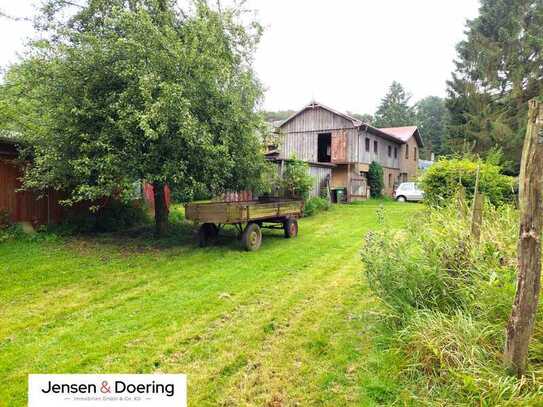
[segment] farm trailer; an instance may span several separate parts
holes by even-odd
[[[223,202],[191,203],[185,205],[185,218],[201,224],[198,233],[198,242],[201,247],[208,245],[210,241],[216,237],[223,226],[228,224],[236,227],[245,250],[252,251],[258,250],[262,241],[262,228],[275,229],[282,229],[286,238],[296,237],[298,233],[298,226],[297,219],[303,215],[303,200],[270,199],[266,200],[239,202]]]

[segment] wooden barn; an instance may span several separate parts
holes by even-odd
[[[347,201],[368,199],[367,171],[372,160],[380,163],[384,170],[385,195],[392,195],[394,188],[401,182],[416,179],[419,152],[423,144],[419,131],[416,126],[381,129],[373,127],[357,119],[316,102],[312,102],[301,110],[277,125],[275,130],[278,134],[279,142],[277,146],[273,146],[268,153],[268,157],[279,163],[295,157],[308,163],[310,173],[314,176],[315,185],[311,195],[319,195],[327,182],[332,190],[341,190],[346,192]]]

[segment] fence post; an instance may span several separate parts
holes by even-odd
[[[528,122],[522,155],[519,183],[519,194],[520,224],[518,246],[518,269],[516,293],[506,332],[506,341],[504,353],[504,360],[505,366],[519,377],[523,375],[526,369],[529,342],[533,333],[534,324],[539,300],[541,267],[541,236],[543,211],[542,204],[543,152],[543,105],[538,101],[532,99],[529,103]]]
[[[471,235],[476,242],[480,242],[481,227],[483,215],[483,210],[484,194],[477,191],[474,196],[474,200],[472,210],[472,214]]]
[[[460,184],[456,194],[456,198],[458,207],[463,219],[467,218],[469,212],[467,203],[466,202],[466,197],[465,188]]]

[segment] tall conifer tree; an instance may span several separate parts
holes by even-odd
[[[375,115],[373,125],[376,127],[393,127],[409,125],[413,124],[414,120],[414,113],[413,108],[409,105],[410,96],[399,82],[394,81],[391,85],[388,91],[378,108]]]
[[[467,38],[457,45],[458,58],[455,62],[456,69],[448,83],[448,108],[451,114],[450,143],[457,150],[468,150],[483,154],[498,146],[504,151],[504,158],[514,163],[509,168],[510,173],[518,171],[523,137],[525,129],[527,101],[543,94],[543,0],[482,0],[478,17],[468,22],[466,32]]]

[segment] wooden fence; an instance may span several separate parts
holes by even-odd
[[[56,223],[60,221],[64,214],[64,208],[58,203],[62,198],[61,193],[54,191],[48,191],[40,195],[30,191],[19,191],[21,184],[22,169],[20,164],[16,160],[8,158],[0,158],[0,211],[8,213],[9,217],[12,222],[28,222],[35,226],[51,223]]]
[[[14,158],[4,155],[0,157],[0,212],[7,212],[10,221],[15,223],[26,222],[31,224],[35,227],[41,225],[60,223],[68,214],[88,212],[90,204],[84,202],[69,208],[63,206],[58,202],[67,197],[65,193],[52,190],[39,193],[28,191],[19,191],[22,185],[20,180],[23,174],[22,163]],[[143,198],[150,208],[154,208],[154,198],[152,185],[145,183],[143,185]],[[167,206],[169,207],[171,193],[169,187],[165,185],[165,197]],[[104,205],[108,203],[106,199],[98,205]]]

